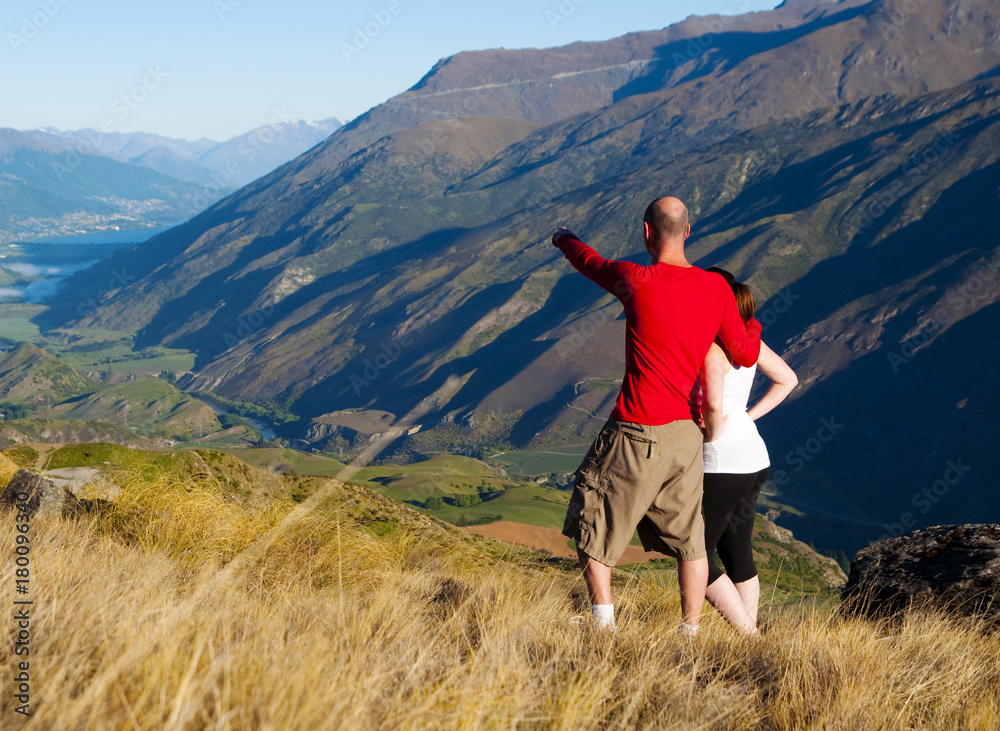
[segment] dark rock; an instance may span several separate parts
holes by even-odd
[[[70,491],[35,473],[22,468],[14,476],[0,497],[0,506],[10,507],[21,506],[29,515],[42,514],[57,514],[65,517],[79,515],[92,509],[92,501],[83,501],[75,497]]]
[[[849,615],[877,618],[894,617],[911,608],[946,610],[959,616],[981,618],[991,623],[1000,621],[1000,523],[938,526],[917,530],[902,536],[880,540],[858,551],[852,564],[849,579],[842,593],[843,609]]]

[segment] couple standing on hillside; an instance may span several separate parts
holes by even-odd
[[[779,356],[762,344],[751,291],[720,270],[703,271],[687,262],[683,246],[690,232],[687,208],[675,197],[653,200],[644,214],[644,242],[653,264],[646,266],[604,259],[562,226],[552,235],[552,242],[580,272],[622,301],[626,315],[626,370],[615,409],[579,467],[563,533],[575,541],[596,625],[614,627],[610,575],[637,528],[644,547],[677,558],[683,618],[679,630],[690,635],[696,633],[705,597],[741,632],[755,634],[759,585],[750,547],[756,497],[767,475],[769,457],[752,421],[778,404],[796,385],[795,375]],[[746,407],[756,367],[772,379],[772,387],[748,414]],[[707,557],[717,549],[729,574],[723,574]],[[702,406],[698,415],[699,373]]]

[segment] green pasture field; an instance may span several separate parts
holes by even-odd
[[[463,516],[470,522],[478,518],[501,514],[503,520],[551,528],[561,529],[563,524],[569,499],[569,493],[536,485],[521,485],[507,490],[497,497],[470,507],[462,507],[447,505],[439,510],[425,512],[449,523],[459,524]]]
[[[46,309],[44,305],[36,305],[25,303],[5,303],[0,305],[0,337],[16,342],[33,342],[41,336],[38,327],[30,319]]]
[[[553,474],[564,474],[574,472],[589,449],[590,443],[578,445],[563,445],[547,449],[511,451],[492,456],[491,461],[503,466],[509,475],[525,478],[529,478]]]
[[[343,463],[328,457],[285,448],[255,448],[251,449],[228,449],[224,450],[253,466],[265,470],[291,471],[303,476],[336,477],[342,473],[345,468]]]
[[[349,479],[353,482],[363,482],[396,499],[413,504],[422,503],[427,497],[456,495],[460,494],[477,495],[481,488],[491,491],[498,491],[517,486],[516,482],[495,475],[491,468],[483,462],[464,456],[443,454],[426,461],[403,466],[391,464],[366,466]]]
[[[193,369],[195,361],[195,354],[184,349],[156,348],[157,356],[145,358],[129,358],[133,352],[127,344],[121,344],[102,350],[91,352],[63,352],[59,357],[80,371],[103,371],[116,374],[136,374],[162,372],[185,372]]]

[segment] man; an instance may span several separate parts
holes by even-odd
[[[645,266],[602,258],[566,228],[558,228],[551,241],[581,273],[621,300],[626,314],[626,370],[615,409],[579,467],[563,533],[575,541],[597,626],[615,626],[610,581],[611,569],[624,552],[638,526],[643,546],[677,558],[683,618],[681,632],[695,634],[705,597],[708,571],[701,506],[703,468],[701,431],[692,418],[690,398],[709,347],[717,335],[740,366],[754,365],[760,350],[760,325],[755,319],[743,324],[731,290],[724,279],[689,264],[683,248],[690,231],[686,206],[673,196],[653,200],[644,214],[644,242],[653,264]]]

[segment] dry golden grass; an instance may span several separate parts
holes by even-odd
[[[7,485],[20,468],[18,464],[4,453],[0,452],[0,484]]]
[[[88,520],[37,519],[32,525],[31,719],[16,715],[11,692],[15,659],[9,641],[0,651],[0,727],[50,729],[461,729],[802,728],[997,728],[1000,723],[1000,641],[973,627],[962,627],[939,616],[913,615],[896,627],[844,620],[824,611],[769,612],[769,631],[757,642],[740,639],[710,615],[694,643],[677,636],[678,597],[643,579],[625,576],[618,580],[619,630],[612,635],[569,620],[581,611],[579,577],[516,553],[502,557],[483,540],[466,536],[365,490],[332,483],[302,506],[276,500],[235,501],[210,481],[184,480],[147,471],[119,474],[124,492],[111,508]],[[0,585],[10,597],[13,582],[12,540],[5,540]],[[0,536],[14,536],[14,515],[0,514]]]

